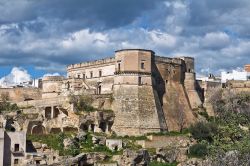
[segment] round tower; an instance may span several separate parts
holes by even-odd
[[[134,49],[126,49],[122,50],[119,50],[115,52],[115,57],[116,63],[115,72],[116,78],[115,76],[114,84],[133,85],[152,85],[151,76],[151,66],[152,60],[154,56],[154,52],[150,50]]]
[[[115,72],[113,92],[114,92],[114,109],[116,116],[114,124],[112,128],[119,135],[139,135],[144,134],[150,132],[158,132],[161,130],[157,105],[155,98],[154,90],[152,86],[152,63],[154,59],[154,52],[150,50],[138,49],[126,49],[122,50],[115,51]]]

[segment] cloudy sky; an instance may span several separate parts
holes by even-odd
[[[46,73],[56,73],[65,74],[65,69],[66,65],[79,62],[113,56],[115,50],[126,48],[140,48],[151,49],[155,51],[157,55],[173,57],[174,56],[192,56],[196,58],[196,71],[200,74],[206,74],[210,72],[218,73],[222,70],[231,70],[250,62],[250,0],[38,0],[0,0],[0,77],[9,74],[14,67],[21,67],[26,70],[34,77],[39,77]]]

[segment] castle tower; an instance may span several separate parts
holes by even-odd
[[[113,109],[115,112],[116,116],[114,124],[112,128],[118,135],[139,135],[152,132],[159,132],[162,128],[159,119],[160,114],[158,112],[161,106],[157,95],[152,86],[153,82],[151,74],[152,74],[152,63],[154,60],[154,52],[150,50],[132,49],[123,49],[115,52],[115,64],[116,68],[115,70],[114,85],[113,89],[114,93],[114,102]]]
[[[190,103],[192,109],[195,108],[196,108],[202,104],[201,100],[197,92],[196,83],[196,78],[194,70],[194,58],[192,57],[181,57],[185,62],[185,78],[184,83]]]

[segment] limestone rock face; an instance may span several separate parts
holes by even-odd
[[[94,165],[95,163],[105,161],[103,160],[107,159],[107,156],[103,154],[99,153],[82,153],[74,157],[65,159],[60,162],[53,164],[51,165],[54,166],[63,166],[67,165],[74,166],[79,166]]]
[[[71,138],[67,138],[63,140],[63,144],[65,148],[68,148],[74,144],[74,142]]]
[[[214,165],[210,165],[212,164],[211,161],[194,158],[192,158],[188,160],[184,163],[177,164],[179,165],[177,166],[216,166]]]
[[[118,162],[119,165],[122,166],[129,166],[127,165],[134,166],[141,166],[148,165],[150,161],[150,157],[148,151],[144,150],[140,150],[137,152],[136,152],[132,150],[127,149],[125,150],[124,150],[123,154]]]
[[[169,149],[165,148],[157,148],[156,151],[156,155],[152,156],[152,159],[160,162],[167,163],[172,163],[176,161],[177,161],[178,153],[179,155],[179,150],[176,148],[170,148],[172,149],[168,148]]]
[[[92,140],[93,144],[98,145],[98,144],[101,145],[105,145],[106,139],[106,138],[101,136],[97,136],[93,135]]]
[[[83,131],[81,131],[77,134],[76,138],[79,139],[80,143],[81,142],[86,140],[87,133]]]
[[[33,145],[35,149],[41,149],[42,148],[42,144],[38,142],[32,142]]]
[[[178,166],[237,166],[246,165],[250,165],[250,155],[248,154],[241,155],[243,154],[241,154],[236,150],[232,151],[230,151],[223,154],[219,154],[214,158],[208,158],[204,160],[195,158],[192,158],[178,164]]]

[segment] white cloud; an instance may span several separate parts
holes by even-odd
[[[46,73],[48,74],[44,74],[43,77],[50,76],[60,76],[60,74],[58,73]]]
[[[150,42],[156,46],[156,47],[173,48],[176,46],[177,40],[176,42],[176,37],[172,35],[165,33],[164,33],[160,31],[155,31],[155,30],[153,31],[149,31],[148,34],[150,35],[151,41],[148,42]]]
[[[202,47],[206,48],[217,49],[225,47],[229,45],[230,43],[230,38],[226,33],[222,32],[210,32],[212,33],[207,33],[203,39],[202,39],[200,44],[201,44]]]
[[[236,2],[233,0],[223,0],[219,1],[209,0],[203,0],[191,1],[187,0],[165,1],[165,5],[158,3],[157,8],[146,12],[135,18],[133,22],[118,27],[116,26],[105,29],[99,27],[95,19],[91,20],[88,24],[81,24],[82,17],[77,18],[77,24],[72,20],[62,17],[58,18],[53,15],[48,15],[48,18],[38,14],[36,18],[30,17],[34,14],[28,15],[26,20],[14,21],[19,20],[17,16],[24,11],[29,5],[30,1],[25,0],[25,4],[16,6],[15,8],[24,8],[12,13],[14,18],[9,17],[9,12],[13,3],[7,4],[8,0],[4,0],[4,9],[0,4],[0,9],[5,10],[0,18],[8,22],[0,25],[0,65],[14,65],[18,66],[30,64],[35,66],[35,69],[43,70],[52,73],[57,72],[64,73],[66,65],[105,57],[109,56],[113,56],[115,50],[129,48],[139,48],[152,49],[157,55],[166,56],[181,56],[183,55],[195,57],[197,72],[205,72],[209,68],[212,72],[221,69],[228,69],[235,68],[249,62],[250,47],[249,40],[250,32],[248,27],[250,26],[249,11],[250,0],[240,0]],[[63,5],[66,9],[69,7]],[[110,19],[112,23],[114,19]]]
[[[88,29],[84,29],[70,34],[68,38],[63,40],[61,43],[62,48],[63,48],[67,50],[71,50],[75,49],[79,50],[88,49],[99,50],[99,49],[104,50],[102,49],[107,49],[109,45],[109,40],[106,34],[105,33],[97,32],[90,32],[90,30]]]
[[[11,86],[25,82],[30,81],[31,79],[31,75],[27,72],[28,71],[24,69],[19,67],[14,67],[11,71],[11,73],[6,76],[2,77],[0,80],[0,86],[4,87],[7,86]]]

